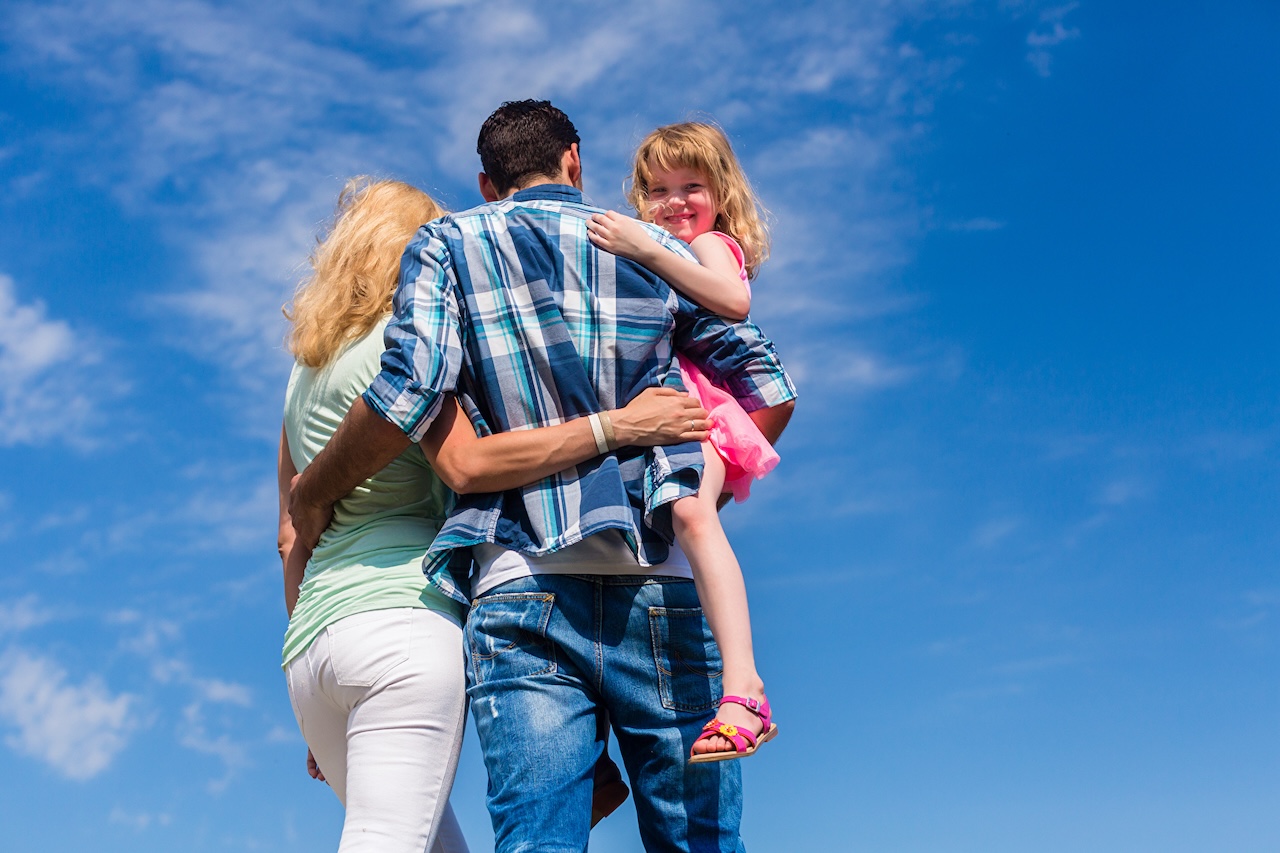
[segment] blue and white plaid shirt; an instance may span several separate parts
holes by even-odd
[[[768,338],[750,321],[732,324],[692,303],[644,268],[592,246],[585,225],[599,209],[584,204],[578,189],[549,183],[521,191],[504,200],[445,217],[422,227],[405,251],[381,370],[363,399],[416,442],[422,438],[450,392],[455,393],[479,434],[550,426],[624,405],[647,387],[665,384],[683,388],[673,352],[679,348],[749,411],[794,400],[795,390]],[[662,447],[618,449],[520,489],[499,493],[461,496],[423,563],[428,577],[447,594],[465,604],[469,598],[469,546],[486,541],[533,556],[557,551],[607,529],[619,529],[642,566],[664,562],[671,539],[670,501],[697,492],[703,461],[698,443]],[[652,226],[649,234],[672,251],[692,259],[686,245]]]

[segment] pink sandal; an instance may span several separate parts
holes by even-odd
[[[764,743],[776,736],[778,728],[772,721],[771,709],[766,697],[758,699],[735,696],[725,696],[720,700],[720,704],[731,703],[739,704],[758,716],[763,724],[761,735],[756,736],[731,724],[726,724],[717,719],[713,719],[704,726],[702,732],[694,743],[717,736],[721,736],[733,743],[734,749],[730,751],[720,751],[696,754],[691,751],[688,763],[702,763],[729,760],[750,756]]]

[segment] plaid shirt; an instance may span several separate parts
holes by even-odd
[[[380,373],[364,396],[370,406],[418,442],[450,393],[455,393],[480,435],[552,425],[624,405],[646,388],[660,384],[683,387],[673,354],[677,347],[750,411],[792,400],[796,392],[769,340],[750,322],[731,324],[686,299],[645,268],[593,247],[587,236],[586,221],[600,210],[584,204],[578,189],[550,183],[523,190],[506,199],[442,218],[423,227],[406,249]],[[486,541],[533,556],[557,551],[605,529],[619,529],[642,566],[664,562],[671,538],[670,502],[697,491],[703,461],[698,443],[664,447],[621,448],[524,487],[502,493],[461,496],[423,564],[430,580],[463,604],[469,600],[470,545]],[[649,233],[666,247],[692,260],[687,247],[657,227]]]

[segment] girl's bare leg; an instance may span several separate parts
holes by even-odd
[[[697,496],[680,499],[673,506],[674,529],[677,539],[689,560],[700,600],[711,631],[719,647],[724,665],[723,688],[725,694],[758,698],[763,697],[763,684],[755,665],[745,583],[739,564],[720,523],[717,508],[725,477],[724,461],[709,443],[703,443],[705,465],[701,487]],[[716,718],[757,735],[763,728],[759,717],[740,705],[731,703],[721,706]],[[724,737],[715,736],[694,744],[694,753],[731,751],[734,745]]]

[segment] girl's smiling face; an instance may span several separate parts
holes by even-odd
[[[653,222],[687,243],[704,233],[714,230],[718,211],[704,175],[692,169],[683,167],[670,170],[665,170],[654,166],[651,170],[651,178],[648,190],[649,210],[648,215]]]

